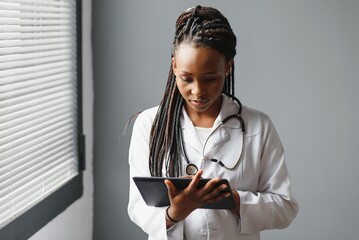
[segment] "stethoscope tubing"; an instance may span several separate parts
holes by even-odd
[[[207,139],[205,143],[202,152],[203,157],[204,155],[205,147],[207,143],[210,138],[214,133],[216,131],[221,127],[224,126],[225,123],[231,119],[235,118],[239,120],[241,125],[242,133],[242,147],[240,155],[238,160],[240,160],[241,159],[244,141],[245,130],[245,126],[243,118],[241,116],[242,109],[242,105],[240,101],[234,96],[227,94],[230,97],[239,105],[239,108],[238,113],[234,114],[231,115],[222,120],[221,124],[218,125],[210,134]],[[181,131],[178,133],[180,134],[181,144],[181,150],[184,156],[186,163],[187,163],[186,168],[186,173],[189,175],[193,175],[198,171],[198,167],[194,164],[189,161],[187,154],[184,148],[183,138],[182,135]],[[216,159],[210,159],[212,162],[216,162],[221,166],[227,169],[232,169],[227,167],[222,162]]]

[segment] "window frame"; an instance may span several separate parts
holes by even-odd
[[[82,0],[76,0],[76,20],[77,24],[76,28],[77,36],[77,53],[76,51],[77,58],[77,94],[78,110],[77,114],[78,148],[79,173],[67,183],[18,217],[1,229],[0,230],[0,239],[17,240],[28,239],[49,222],[62,212],[83,195],[83,172],[85,169],[85,137],[83,131],[82,99],[82,98]]]

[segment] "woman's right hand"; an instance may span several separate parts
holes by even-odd
[[[176,188],[170,180],[166,179],[165,183],[168,189],[168,193],[170,205],[167,211],[169,216],[173,219],[177,221],[181,221],[185,219],[191,212],[205,204],[210,203],[217,202],[228,196],[229,193],[225,193],[221,192],[228,187],[224,184],[217,187],[214,187],[219,180],[220,182],[220,178],[214,178],[209,181],[202,187],[198,189],[198,186],[203,170],[199,170],[192,178],[191,182],[185,189],[181,190],[176,189]]]

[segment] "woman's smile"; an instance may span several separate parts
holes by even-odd
[[[210,101],[209,99],[205,100],[199,99],[200,100],[193,99],[188,101],[191,102],[189,103],[196,107],[199,108],[205,108],[206,106]]]

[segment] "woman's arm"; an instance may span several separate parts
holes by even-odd
[[[286,163],[284,155],[284,151],[278,135],[273,125],[268,116],[266,116],[264,130],[261,137],[260,170],[257,192],[245,191],[237,191],[240,197],[240,207],[237,213],[240,214],[241,222],[241,232],[247,234],[256,233],[263,230],[270,229],[281,229],[287,227],[293,220],[297,214],[299,206],[292,193],[291,186]]]
[[[156,109],[148,110],[140,114],[137,118],[134,124],[131,139],[129,150],[129,162],[130,176],[128,212],[130,219],[142,229],[146,233],[156,239],[182,239],[183,234],[173,234],[181,237],[179,238],[169,238],[166,226],[165,211],[165,207],[161,208],[147,206],[132,179],[135,176],[150,176],[148,163],[149,155],[149,139],[151,126]]]

